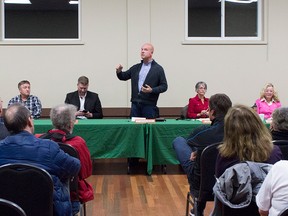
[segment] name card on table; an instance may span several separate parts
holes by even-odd
[[[148,119],[141,117],[132,117],[131,120],[131,122],[140,123],[144,124],[145,123],[154,123],[155,121],[155,119]]]

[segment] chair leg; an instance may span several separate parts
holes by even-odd
[[[80,208],[79,214],[80,213],[79,215],[82,216],[86,216],[86,203],[81,203]]]
[[[83,203],[83,208],[84,216],[86,216],[86,203]]]
[[[161,167],[162,173],[167,174],[167,165],[166,164],[162,164]]]
[[[189,204],[190,194],[188,191],[186,199],[186,216],[190,215],[189,214]]]
[[[190,213],[189,209],[190,211],[189,204],[192,204],[190,205],[194,208],[192,209],[196,209],[194,207],[194,202],[196,201],[194,201],[192,196],[190,192],[187,193],[186,202],[186,216],[189,216],[190,214]]]

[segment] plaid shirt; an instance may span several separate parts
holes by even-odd
[[[8,104],[8,107],[12,104],[16,103],[20,103],[24,105],[30,112],[33,119],[35,119],[39,118],[41,114],[42,108],[41,102],[37,96],[29,95],[27,101],[22,101],[21,97],[22,96],[18,95],[17,96],[11,99]]]

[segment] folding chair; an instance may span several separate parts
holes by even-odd
[[[199,202],[214,201],[213,188],[214,185],[216,180],[215,177],[215,165],[218,153],[218,147],[220,143],[215,143],[206,147],[202,152],[200,160],[200,166],[201,170],[200,177],[200,187],[198,192],[197,190],[198,196],[189,192],[187,193],[186,212],[186,216],[190,215],[189,214],[189,204],[194,205],[194,212],[195,216],[197,216],[197,212],[198,204]]]
[[[288,216],[288,207],[284,209],[279,213],[279,215],[277,216]]]
[[[59,147],[66,153],[75,158],[79,159],[79,155],[77,150],[72,146],[70,144],[66,144],[58,142]],[[78,197],[78,175],[77,175],[72,178],[71,178],[69,183],[70,191],[74,192],[77,196]],[[81,203],[80,210],[80,215],[82,215],[86,216],[86,205],[85,203]]]
[[[284,160],[288,160],[288,140],[273,140],[272,142],[273,144],[278,146],[280,149],[282,153],[283,159]]]
[[[53,181],[49,173],[43,169],[32,165],[20,163],[14,164],[7,164],[0,166],[0,198],[6,199],[15,203],[23,209],[27,215],[32,216],[53,216]]]
[[[26,214],[22,208],[18,205],[15,203],[5,199],[1,199],[0,197],[0,209],[1,215],[10,216],[26,216]]]

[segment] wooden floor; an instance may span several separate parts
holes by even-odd
[[[87,180],[93,185],[95,199],[86,204],[87,216],[130,216],[134,215],[141,216],[184,216],[186,207],[186,197],[189,187],[187,179],[180,166],[175,165],[167,166],[167,174],[163,174],[160,166],[155,166],[153,173],[151,176],[146,175],[146,163],[141,161],[137,169],[129,175],[127,175],[127,166],[126,159],[108,159],[106,160],[97,160],[93,162],[93,175]],[[207,216],[213,207],[213,203],[209,203],[206,208],[205,213]]]

